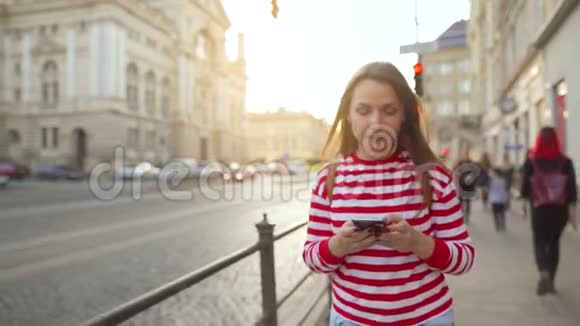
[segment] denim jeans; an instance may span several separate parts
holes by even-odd
[[[454,326],[454,312],[452,308],[445,313],[418,326]],[[360,326],[360,325],[347,320],[339,316],[334,309],[331,309],[330,318],[330,326]]]

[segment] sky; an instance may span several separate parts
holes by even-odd
[[[399,68],[413,87],[413,67],[417,58],[415,54],[400,54],[400,46],[414,43],[417,39],[415,20],[415,0],[278,0],[279,9],[278,20],[271,17],[271,0],[221,0],[233,25],[227,33],[227,51],[232,58],[236,56],[238,31],[244,33],[248,80],[246,98],[246,108],[248,112],[264,112],[283,107],[291,111],[305,111],[331,122],[336,114],[340,97],[349,79],[362,65],[374,61],[390,61]],[[417,14],[419,22],[419,42],[433,41],[456,21],[469,18],[469,0],[417,0]]]

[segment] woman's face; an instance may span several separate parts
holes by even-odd
[[[399,134],[404,118],[404,109],[397,95],[394,90],[389,84],[379,82],[372,80],[362,80],[354,89],[347,119],[351,125],[352,131],[359,145],[358,150],[359,154],[371,159],[375,159],[387,157],[396,149],[398,141],[397,137]],[[377,150],[373,144],[386,140],[393,143],[388,145],[393,148]],[[363,146],[370,142],[370,146]],[[384,143],[378,146],[383,147]]]

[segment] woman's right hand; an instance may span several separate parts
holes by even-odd
[[[346,221],[334,236],[331,237],[329,241],[329,248],[331,253],[338,258],[342,258],[350,254],[355,253],[368,248],[375,244],[377,242],[377,238],[369,229],[360,231],[353,225],[352,221]]]

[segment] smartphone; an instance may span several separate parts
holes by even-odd
[[[384,221],[378,220],[352,220],[353,223],[357,228],[359,230],[371,229],[374,233],[383,233],[388,232],[385,226]]]

